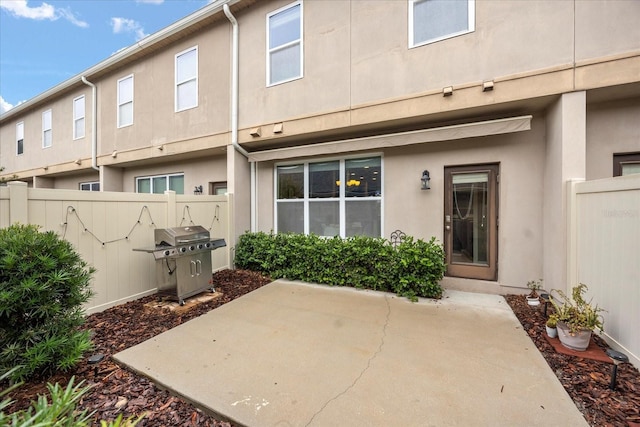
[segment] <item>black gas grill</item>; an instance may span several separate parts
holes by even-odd
[[[154,230],[155,248],[139,248],[133,250],[152,253],[156,261],[156,276],[158,283],[158,293],[176,299],[183,306],[184,299],[209,289],[214,292],[214,288],[211,282],[212,274],[211,251],[227,245],[223,238],[211,238],[208,230],[201,226],[188,226],[186,227],[177,227]]]

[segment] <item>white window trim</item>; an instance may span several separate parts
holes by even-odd
[[[269,87],[278,85],[300,79],[304,77],[304,26],[303,19],[304,15],[303,10],[303,4],[302,0],[299,0],[280,8],[266,15],[266,86]],[[269,48],[270,44],[270,29],[269,22],[271,17],[290,8],[297,6],[298,4],[300,7],[300,39],[279,46],[272,49]],[[300,75],[287,79],[275,82],[271,82],[271,75],[270,58],[272,53],[296,44],[300,44]]]
[[[177,112],[185,111],[193,108],[197,108],[199,104],[199,54],[198,45],[197,45],[176,54],[174,61],[174,111]],[[195,68],[196,67],[195,77],[193,78],[182,81],[178,81],[178,58],[183,55],[194,50],[196,54]],[[196,85],[195,98],[195,105],[181,109],[178,108],[178,89],[179,85],[189,82],[190,81],[195,81]]]
[[[185,177],[185,173],[173,173],[169,174],[161,174],[144,176],[136,177],[135,180],[135,192],[138,193],[138,184],[139,180],[148,179],[150,180],[151,186],[150,188],[151,192],[149,193],[139,193],[142,194],[156,194],[153,191],[153,179],[158,178],[164,177],[167,182],[167,190],[169,187],[169,178],[171,177],[178,176]]]
[[[53,143],[53,139],[52,128],[53,122],[52,111],[53,110],[49,109],[42,113],[42,148],[44,149],[52,147]],[[49,145],[45,145],[46,140],[45,136],[47,131],[51,131],[51,136],[50,143]],[[50,127],[46,128],[45,127],[45,118],[48,113],[49,117]]]
[[[85,95],[81,95],[73,99],[72,108],[73,109],[72,113],[73,117],[72,124],[73,140],[83,139],[86,135],[86,102]],[[76,102],[80,100],[81,98],[84,102],[84,107],[82,112],[82,116],[78,117],[75,116],[76,112]],[[82,119],[84,120],[83,125],[83,132],[82,136],[78,136],[76,132],[76,122]]]
[[[16,156],[20,156],[24,155],[25,148],[24,143],[24,121],[16,123]],[[22,141],[22,153],[18,153],[18,144],[21,139]]]
[[[92,189],[93,185],[98,184],[99,186],[100,182],[98,181],[93,181],[89,182],[83,182],[79,183],[79,189],[82,191],[87,191],[91,192],[95,191],[97,192],[101,190],[94,190]],[[88,185],[90,189],[86,190],[82,190],[82,186],[84,185]]]
[[[117,80],[117,128],[122,128],[132,126],[134,122],[134,113],[135,91],[134,87],[135,83],[134,74],[129,75],[124,77]],[[122,106],[129,102],[121,103],[120,100],[120,83],[130,78],[131,80],[131,88],[132,94],[130,102],[132,106],[132,114],[131,123],[126,124],[122,125],[120,123],[120,110]]]
[[[380,229],[381,237],[385,237],[384,223],[385,225],[384,212],[384,197],[385,193],[384,184],[384,157],[382,153],[375,152],[364,155],[355,155],[339,157],[321,158],[315,158],[306,160],[282,162],[274,164],[274,178],[273,182],[274,198],[273,229],[278,233],[278,203],[303,202],[304,222],[303,230],[305,235],[310,234],[309,204],[311,200],[318,200],[309,198],[309,167],[310,163],[339,161],[339,171],[341,179],[345,174],[347,160],[380,157],[380,182],[381,196],[355,197],[346,197],[345,185],[340,185],[339,197],[335,198],[325,198],[321,201],[339,201],[340,231],[339,236],[344,239],[346,235],[346,201],[363,201],[380,200],[380,216],[381,220]],[[278,181],[277,168],[283,166],[299,165],[303,165],[303,199],[278,199]],[[341,180],[346,182],[346,178]]]
[[[414,18],[413,14],[414,8],[414,3],[419,3],[426,0],[408,0],[408,33],[409,49],[437,42],[462,35],[470,33],[475,31],[475,0],[468,0],[468,29],[427,40],[417,43],[415,43],[413,39],[414,35]]]

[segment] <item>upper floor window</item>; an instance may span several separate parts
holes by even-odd
[[[320,161],[276,166],[276,232],[312,233],[321,236],[335,236],[348,237],[358,235],[377,237],[382,236],[382,164],[381,157],[367,157]]]
[[[635,153],[628,153],[614,154],[613,161],[613,167],[614,171],[613,176],[621,176],[633,174],[640,173],[640,152]]]
[[[85,134],[85,99],[84,95],[79,97],[78,97],[73,100],[73,139],[77,139],[84,138]]]
[[[188,109],[193,108],[198,106],[198,49],[197,46],[175,55],[175,111],[177,112]]]
[[[179,194],[184,194],[184,173],[177,174],[161,175],[141,177],[136,178],[136,192],[141,193],[147,193],[162,194],[167,190],[172,190]]]
[[[42,113],[42,147],[47,148],[52,146],[52,110],[48,110]]]
[[[24,153],[24,122],[20,122],[16,124],[16,155],[20,155]]]
[[[303,56],[302,37],[302,2],[295,2],[272,13],[267,16],[267,85],[273,85],[302,77]]]
[[[128,126],[133,124],[133,115],[134,111],[133,107],[134,91],[134,76],[131,75],[118,80],[117,85],[117,100],[118,104],[117,117],[118,128]]]
[[[98,182],[86,182],[84,183],[80,183],[80,190],[84,191],[88,191],[99,192],[100,190],[100,183]]]
[[[409,0],[409,41],[410,47],[414,47],[438,41],[474,31],[475,0]]]

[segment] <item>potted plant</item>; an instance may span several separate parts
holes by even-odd
[[[540,304],[539,296],[537,292],[538,290],[542,289],[542,278],[537,280],[528,281],[527,286],[531,291],[526,298],[528,304],[532,306],[536,306]]]
[[[557,317],[555,314],[551,314],[553,315],[550,315],[546,322],[546,331],[547,335],[551,338],[556,338],[557,336]]]
[[[584,351],[588,347],[593,329],[597,329],[603,332],[603,326],[604,320],[601,314],[604,310],[596,305],[592,305],[591,300],[587,301],[583,295],[589,288],[584,284],[580,284],[572,288],[572,295],[570,299],[565,293],[560,290],[554,290],[559,296],[560,304],[553,299],[551,301],[554,307],[557,320],[558,337],[564,346],[577,351]]]

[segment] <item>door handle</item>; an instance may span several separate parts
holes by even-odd
[[[451,227],[450,225],[446,225],[445,228],[447,231],[450,231]]]
[[[190,260],[190,269],[191,277],[195,277],[196,273],[197,273],[197,269],[196,262],[192,260],[191,262]]]
[[[200,275],[202,272],[202,264],[201,260],[196,260],[196,275]]]

